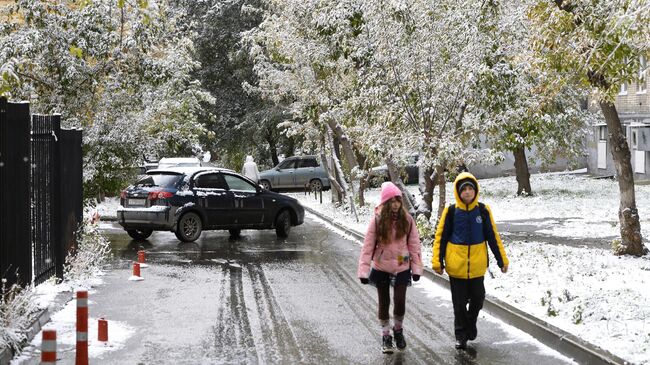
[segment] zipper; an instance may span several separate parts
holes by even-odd
[[[471,236],[472,230],[471,226],[472,226],[471,216],[469,213],[469,208],[467,203],[466,206],[466,210],[468,213],[468,221],[469,235],[468,240],[471,240]],[[467,265],[467,278],[470,279],[470,254],[471,244],[468,244]]]

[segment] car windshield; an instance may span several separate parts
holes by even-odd
[[[166,188],[172,188],[176,186],[181,179],[182,179],[183,175],[179,174],[149,174],[139,178],[135,185],[141,187],[152,187],[154,186]]]

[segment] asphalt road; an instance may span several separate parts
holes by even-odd
[[[453,316],[449,293],[424,277],[408,290],[405,333],[408,346],[405,351],[387,356],[380,352],[379,326],[376,317],[376,293],[374,287],[361,285],[355,277],[360,246],[323,225],[309,214],[304,225],[294,228],[286,240],[276,238],[274,231],[244,231],[239,239],[232,239],[223,231],[205,232],[196,243],[180,243],[171,232],[155,232],[148,241],[134,242],[114,223],[102,225],[111,241],[114,255],[111,268],[103,278],[103,284],[90,294],[90,316],[108,318],[128,325],[133,331],[125,340],[124,345],[89,360],[91,364],[490,364],[563,364],[571,362],[508,326],[482,314],[479,320],[479,336],[465,352],[453,349]],[[146,249],[149,267],[142,270],[143,282],[128,281],[133,261],[139,248]],[[61,348],[59,364],[74,364],[74,350]]]

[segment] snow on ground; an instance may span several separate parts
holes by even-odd
[[[135,329],[124,323],[117,321],[108,322],[110,338],[108,342],[97,341],[98,325],[98,318],[88,317],[88,353],[90,358],[103,358],[107,353],[123,348],[126,341],[135,334]],[[51,317],[49,322],[44,325],[43,329],[57,329],[57,352],[75,351],[76,345],[76,300],[72,299],[63,304],[63,308],[50,308]],[[40,308],[45,308],[51,305],[59,293],[72,293],[78,290],[87,290],[90,297],[103,282],[100,274],[86,279],[82,282],[56,284],[51,280],[35,287],[36,301]],[[32,352],[40,353],[42,341],[42,330],[33,338],[22,354],[11,360],[10,365],[16,365],[28,362],[36,358]],[[92,306],[93,300],[89,300],[88,304]]]
[[[511,264],[508,274],[502,274],[493,263],[491,271],[495,277],[486,276],[486,293],[636,364],[650,364],[650,279],[650,257],[616,257],[603,244],[620,236],[618,222],[618,182],[606,179],[592,179],[585,175],[563,174],[539,174],[530,176],[534,197],[518,197],[514,195],[517,185],[515,177],[508,177],[480,180],[480,200],[490,205],[498,225],[525,232],[530,238],[523,240],[502,229],[501,233]],[[379,198],[379,189],[374,189],[364,194],[369,206],[361,209],[358,223],[349,211],[333,206],[329,190],[323,193],[323,205],[311,196],[300,193],[291,194],[303,204],[319,211],[348,227],[363,233]],[[642,229],[646,247],[650,246],[647,239],[650,235],[650,186],[644,185],[635,188]],[[425,264],[430,263],[431,247],[425,245],[423,253]],[[452,185],[447,184],[447,202],[453,201]],[[419,198],[418,186],[408,186],[409,191]],[[544,243],[550,235],[560,244]],[[439,198],[434,195],[434,207]]]
[[[89,208],[86,210],[96,210],[99,215],[100,215],[100,219],[109,217],[111,218],[115,218],[117,214],[117,210],[120,206],[120,197],[106,197],[103,202],[99,204],[94,208]]]

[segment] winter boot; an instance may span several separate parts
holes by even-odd
[[[467,345],[467,340],[461,339],[457,339],[455,343],[455,348],[458,349],[466,349]]]
[[[396,347],[400,350],[404,350],[406,348],[406,344],[405,339],[403,333],[403,329],[398,329],[400,330],[394,330],[394,335],[395,343]]]
[[[382,352],[385,354],[391,354],[395,351],[394,350],[392,339],[392,336],[388,335],[383,335],[382,338]]]

